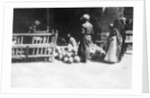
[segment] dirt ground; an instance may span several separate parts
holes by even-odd
[[[96,62],[88,61],[88,62],[84,64],[85,63],[66,64],[62,62],[57,60],[53,63],[47,62],[39,62],[21,63],[13,63],[12,66],[11,87],[20,88],[24,87],[29,88],[77,88],[130,88],[131,84],[131,77],[132,59],[132,55],[128,54],[125,54],[121,62],[119,63],[113,64],[109,64],[100,62]]]

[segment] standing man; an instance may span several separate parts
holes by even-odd
[[[91,43],[92,45],[92,40],[91,36],[93,33],[93,25],[89,22],[90,20],[90,15],[88,14],[84,14],[81,18],[81,20],[83,23],[81,27],[81,37],[79,46],[78,55],[80,56],[81,60],[81,62],[85,62],[83,63],[87,62],[87,60],[89,56],[89,50]]]
[[[122,43],[121,52],[119,58],[119,62],[121,60],[126,50],[125,43],[126,36],[125,32],[126,22],[126,18],[124,17],[120,17],[120,18],[115,20],[114,22],[114,26],[117,30],[118,29],[119,32],[122,37]]]

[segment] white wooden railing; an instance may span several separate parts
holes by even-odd
[[[14,33],[13,36],[12,54],[12,59],[24,59],[31,58],[44,57],[48,58],[47,57],[51,59],[52,62],[54,60],[54,56],[55,48],[57,40],[58,35],[58,31],[56,30],[55,34],[54,32],[50,33]],[[28,43],[25,43],[25,39],[28,40]]]

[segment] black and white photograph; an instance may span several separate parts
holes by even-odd
[[[127,89],[131,88],[132,77],[132,47],[133,43],[132,38],[134,29],[133,28],[133,21],[134,7],[89,7],[71,8],[13,8],[13,31],[12,38],[11,79],[11,87],[14,88],[87,88],[120,89]]]

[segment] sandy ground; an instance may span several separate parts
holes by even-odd
[[[11,86],[16,88],[23,87],[32,88],[36,87],[40,88],[130,88],[131,84],[131,77],[132,55],[126,54],[125,55],[121,62],[120,63],[112,64],[108,64],[100,62],[95,62],[89,61],[86,63],[70,64],[66,64],[60,61],[55,61],[54,63],[46,62],[41,62],[23,63],[13,63],[12,66],[12,71]]]

